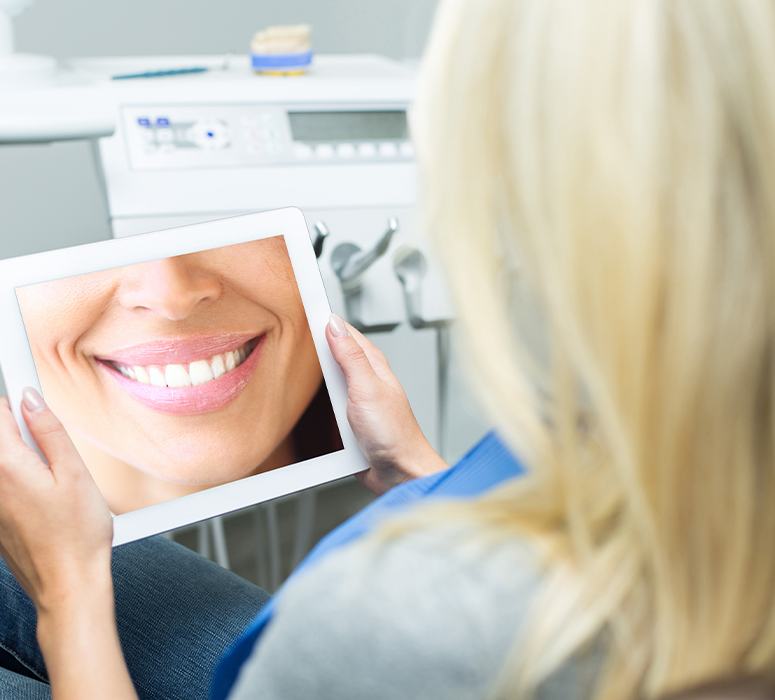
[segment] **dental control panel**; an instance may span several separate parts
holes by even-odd
[[[380,56],[318,56],[308,75],[290,80],[255,76],[247,65],[233,64],[224,69],[222,59],[213,60],[214,69],[200,75],[109,83],[116,96],[117,126],[115,134],[98,142],[114,236],[120,236],[263,209],[298,206],[305,212],[316,244],[321,269],[333,306],[366,331],[386,331],[417,319],[407,312],[408,293],[393,267],[396,254],[408,261],[407,247],[427,251],[422,232],[417,230],[414,213],[417,195],[415,156],[407,117],[414,98],[414,69]],[[420,322],[429,326],[448,319],[451,314],[435,265],[429,257],[419,300],[415,291],[412,304],[423,307]],[[144,66],[114,64],[114,59],[85,59],[78,68],[104,75],[136,71]],[[191,65],[206,65],[200,56]]]
[[[400,106],[338,105],[336,109],[306,104],[303,109],[262,104],[194,104],[190,105],[134,105],[121,107],[121,120],[132,169],[179,169],[223,167],[256,167],[277,165],[308,166],[331,164],[373,163],[413,161],[414,150],[408,136],[406,110]]]

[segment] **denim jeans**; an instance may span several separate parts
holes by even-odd
[[[207,698],[214,668],[222,654],[253,620],[268,599],[264,591],[184,547],[161,536],[117,547],[113,553],[113,573],[119,636],[130,673],[140,698],[166,700]],[[0,559],[0,699],[49,700],[51,695],[44,663],[36,639],[36,615],[34,607],[4,563]],[[81,661],[84,677],[90,673],[90,660],[84,657]]]

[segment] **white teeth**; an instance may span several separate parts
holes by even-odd
[[[189,364],[189,372],[190,380],[192,385],[200,385],[213,379],[213,374],[209,362],[206,360],[199,360]]]
[[[172,387],[185,387],[191,385],[191,380],[188,373],[183,365],[177,364],[170,364],[165,366],[165,378],[167,386]]]
[[[148,372],[145,367],[141,366],[135,366],[131,369],[133,369],[136,381],[146,384],[150,384],[150,380]]]
[[[114,367],[124,376],[140,383],[163,387],[183,387],[200,385],[218,378],[227,372],[232,370],[244,362],[248,355],[247,347],[243,346],[235,350],[215,355],[208,359],[197,360],[186,365],[181,364],[155,365],[142,366],[138,365],[131,366],[114,363]]]
[[[211,369],[213,378],[217,378],[223,375],[226,371],[223,355],[220,354],[213,357],[211,361]]]
[[[151,385],[162,387],[166,386],[165,374],[161,368],[154,365],[148,367],[149,380]]]

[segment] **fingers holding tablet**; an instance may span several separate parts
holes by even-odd
[[[99,571],[109,575],[110,547],[112,528],[111,517],[105,502],[60,423],[33,388],[24,392],[23,412],[30,429],[49,461],[47,466],[35,451],[23,442],[7,401],[2,398],[0,407],[0,550],[22,585],[36,603],[44,605],[53,598],[62,599],[74,578],[83,577],[87,580]]]
[[[366,487],[380,495],[400,482],[447,468],[446,464],[426,439],[414,415],[405,393],[381,351],[355,328],[332,314],[327,329],[327,338],[334,357],[341,367],[347,382],[347,414],[356,437],[368,461],[369,469],[358,476]]]

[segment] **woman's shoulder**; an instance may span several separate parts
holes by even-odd
[[[304,697],[333,698],[443,697],[452,699],[478,697],[494,679],[518,633],[541,576],[535,555],[524,540],[487,538],[475,525],[436,525],[382,541],[368,537],[331,555],[288,585],[278,601],[276,615],[240,679],[240,688],[254,686],[244,698]],[[287,673],[278,672],[278,664],[286,666]]]
[[[527,541],[517,538],[491,538],[477,524],[433,524],[393,536],[371,535],[335,553],[319,564],[310,576],[301,576],[289,587],[287,600],[280,600],[280,607],[289,607],[323,588],[331,590],[329,604],[350,610],[357,607],[366,615],[386,622],[377,634],[409,636],[415,632],[425,638],[435,623],[449,631],[456,622],[449,617],[454,609],[459,631],[464,631],[468,624],[484,621],[489,617],[506,621],[504,615],[518,616],[539,585],[541,573],[537,558]],[[401,612],[400,620],[393,616]]]
[[[389,599],[401,604],[410,599],[420,605],[429,603],[427,611],[430,615],[452,595],[457,599],[473,588],[480,601],[486,592],[491,601],[503,595],[512,598],[516,593],[529,594],[535,589],[541,576],[537,558],[527,540],[515,537],[492,537],[478,523],[462,523],[430,524],[420,528],[385,536],[377,532],[340,551],[320,564],[319,579],[342,575],[346,570],[348,583],[339,586],[338,593],[342,598],[361,597],[366,591],[379,590]],[[300,576],[298,586],[306,585]]]

